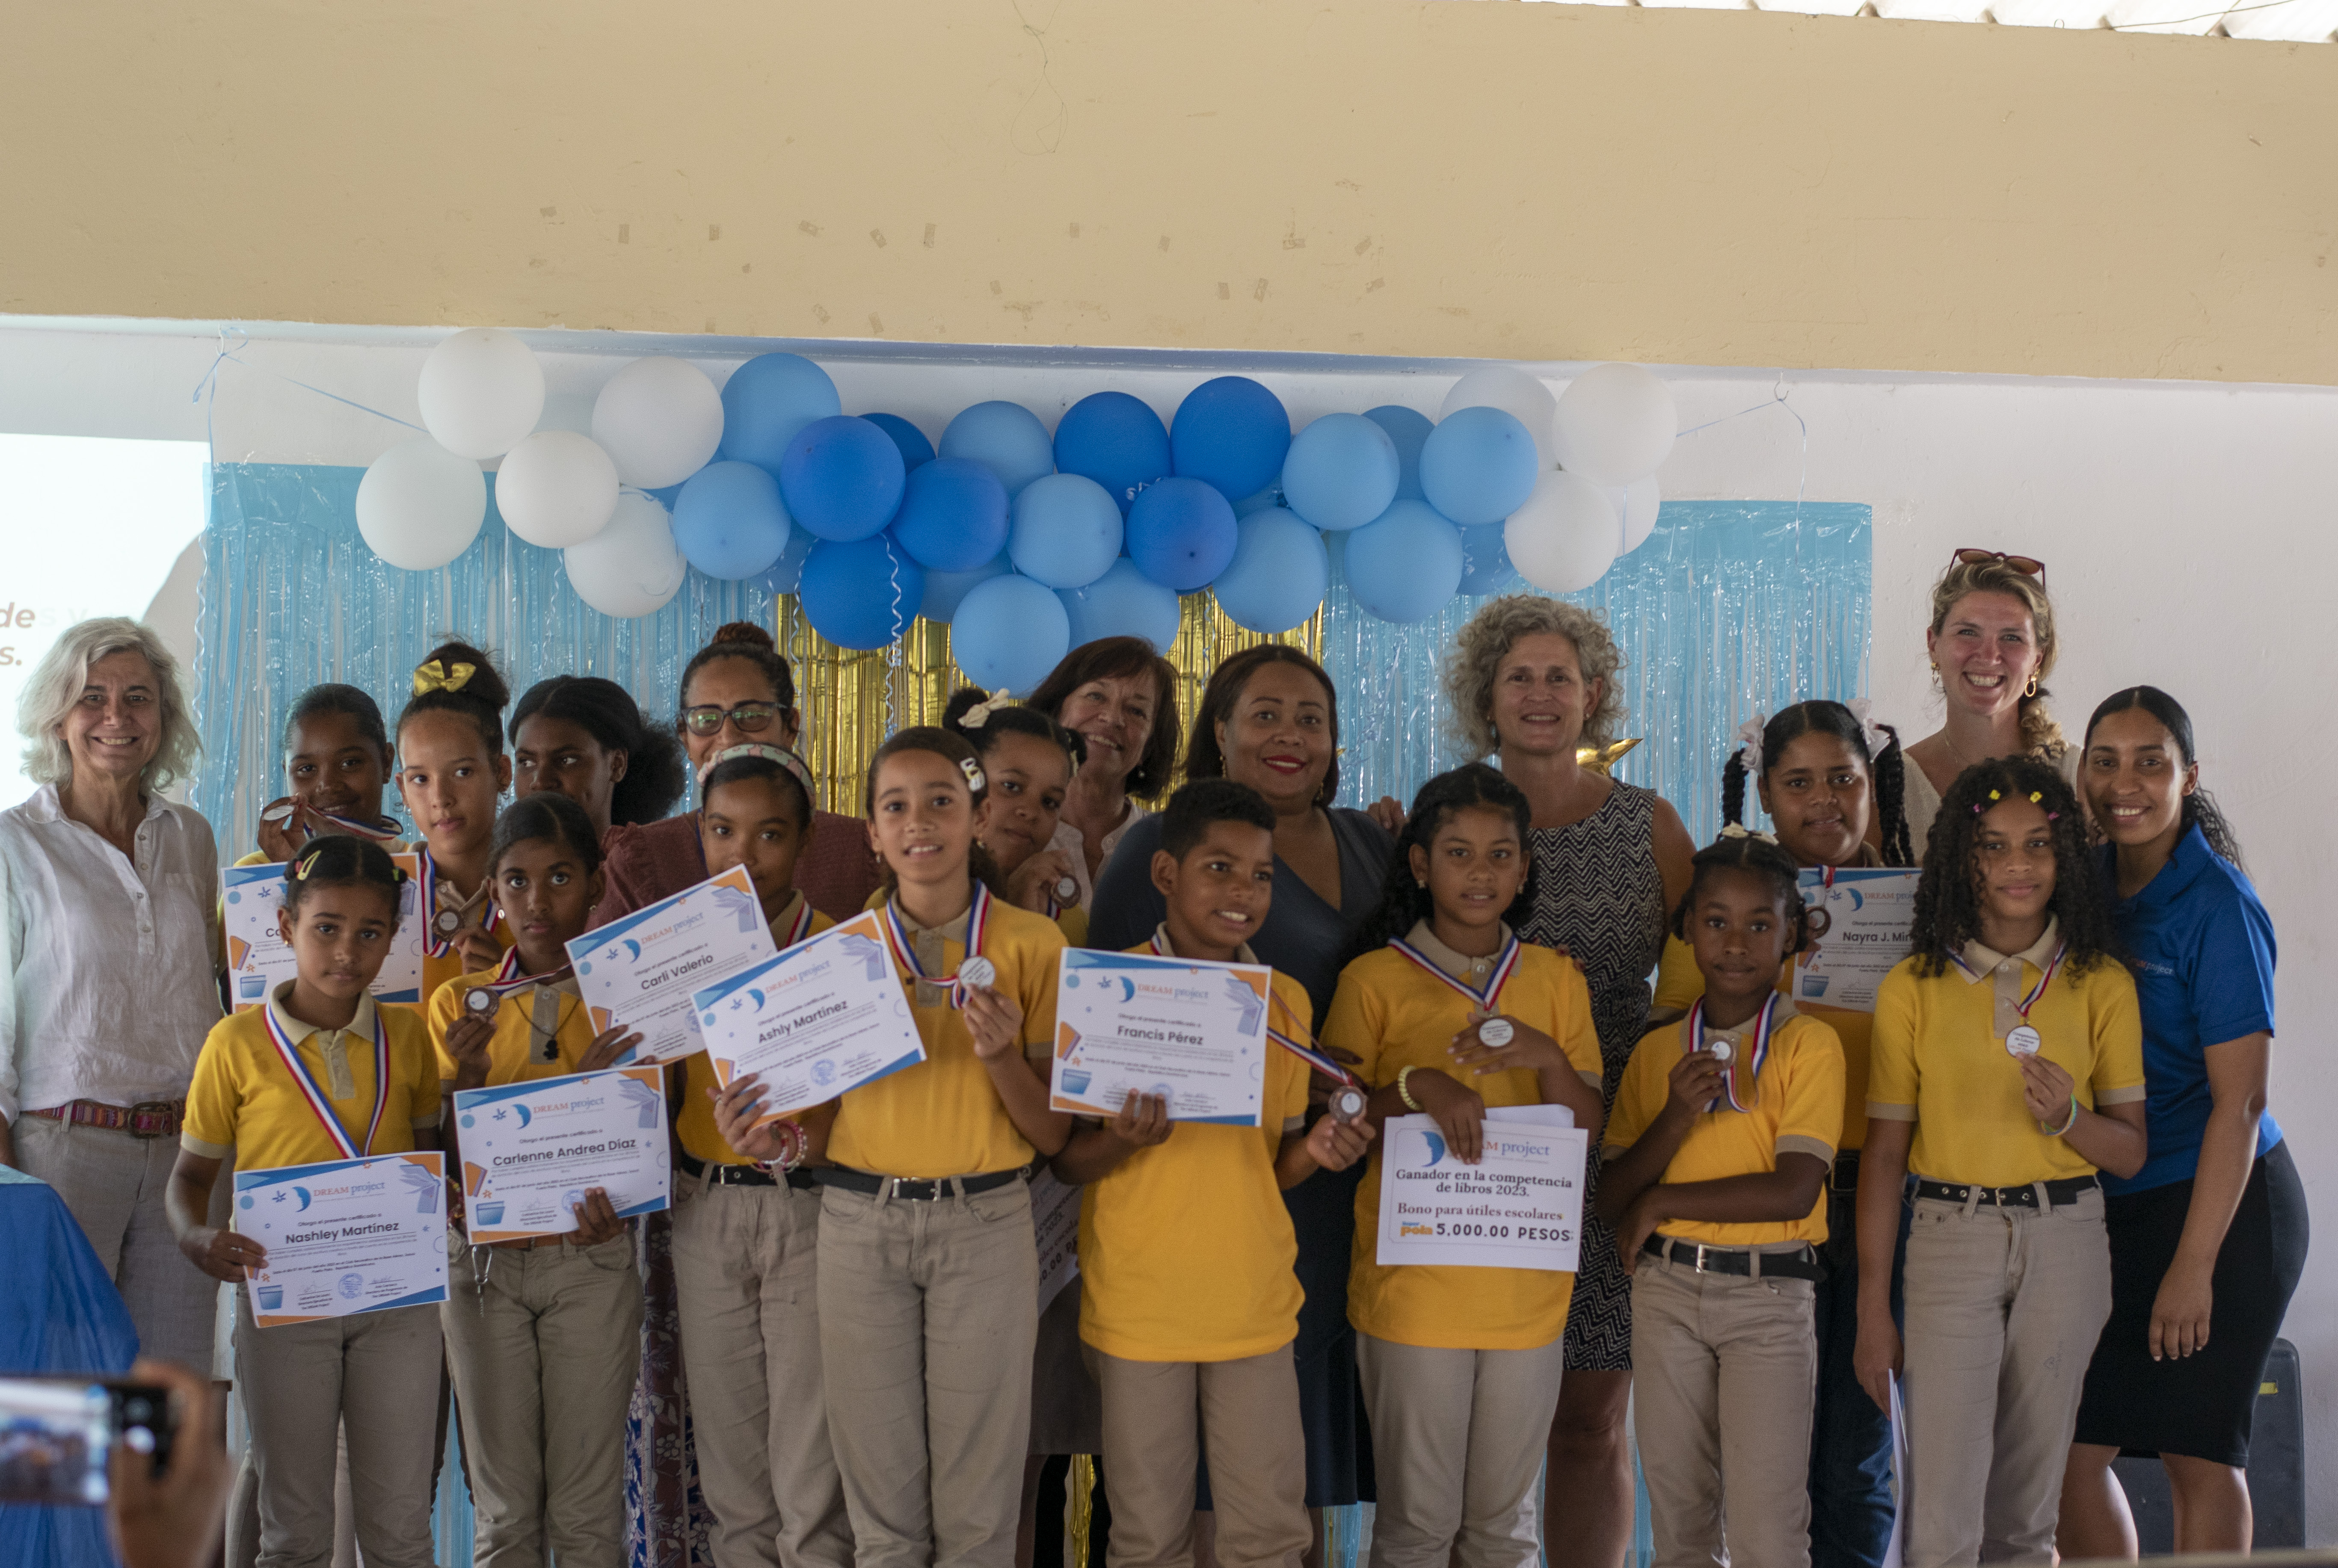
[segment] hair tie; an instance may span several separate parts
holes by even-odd
[[[1749,829],[1739,824],[1731,823],[1724,826],[1719,830],[1718,840],[1750,839],[1774,846],[1778,840],[1771,833]]]
[[[992,714],[1012,704],[1014,700],[1009,690],[1003,687],[999,692],[971,707],[958,721],[960,730],[978,730],[984,727]]]
[[[707,779],[717,767],[730,760],[746,758],[766,760],[777,764],[797,779],[817,809],[818,794],[808,767],[799,754],[789,749],[772,744],[750,742],[722,749],[712,754],[698,770],[697,779],[702,792]]]
[[[457,662],[447,667],[437,660],[431,660],[417,667],[412,677],[412,694],[418,697],[434,690],[459,692],[476,671],[476,666],[467,662]]]
[[[1891,729],[1872,719],[1872,701],[1865,698],[1854,698],[1842,704],[1859,725],[1871,759],[1898,739]]]
[[[985,774],[978,761],[972,758],[959,760],[958,766],[965,777],[971,791],[978,793],[986,789],[987,782]]]
[[[1736,733],[1738,742],[1736,752],[1746,760],[1744,765],[1748,771],[1757,771],[1768,719],[1767,715],[1757,712],[1738,727]]]

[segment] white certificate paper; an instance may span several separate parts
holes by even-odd
[[[473,1244],[572,1232],[578,1228],[573,1211],[589,1188],[603,1188],[620,1219],[668,1208],[670,1200],[670,1155],[662,1068],[636,1065],[457,1092],[453,1102],[463,1165],[467,1234]]]
[[[1043,1312],[1078,1275],[1077,1242],[1084,1187],[1064,1183],[1044,1167],[1035,1174],[1028,1184],[1038,1265],[1038,1307]]]
[[[1920,870],[1888,868],[1809,868],[1801,872],[1800,887],[1810,922],[1811,939],[1804,952],[1794,957],[1793,998],[1847,1011],[1872,1013],[1881,981],[1911,952],[1910,931]]]
[[[255,1323],[260,1328],[443,1301],[447,1298],[443,1156],[432,1151],[234,1172],[234,1228],[264,1246],[269,1262],[247,1282]]]
[[[702,1049],[691,1002],[693,993],[761,963],[777,952],[746,869],[735,866],[692,887],[567,942],[580,995],[590,1009],[596,1034],[616,1025],[642,1032],[644,1039],[625,1060],[645,1063],[678,1061]]]
[[[1380,1226],[1375,1259],[1382,1265],[1417,1264],[1572,1271],[1577,1268],[1587,1137],[1565,1106],[1521,1106],[1487,1110],[1481,1162],[1467,1166],[1451,1153],[1433,1117],[1420,1113],[1388,1119],[1380,1148]]]
[[[221,897],[233,1008],[240,1012],[261,1005],[279,985],[296,976],[293,950],[280,937],[278,917],[285,889],[286,864],[270,863],[221,868]],[[418,910],[419,859],[409,853],[391,858],[408,875],[400,894],[398,926],[388,955],[368,991],[378,1002],[419,1004],[426,931]]]
[[[1171,1120],[1259,1126],[1262,1112],[1272,969],[1260,965],[1067,948],[1061,956],[1050,1108],[1108,1119],[1120,1113],[1131,1091],[1164,1097]]]
[[[718,1081],[726,1087],[741,1073],[754,1073],[768,1094],[761,1124],[822,1102],[925,1060],[924,1045],[875,914],[867,912],[693,995],[696,1021]]]

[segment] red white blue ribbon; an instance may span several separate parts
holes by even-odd
[[[1338,1083],[1361,1088],[1361,1082],[1351,1071],[1307,1041],[1277,1029],[1270,1023],[1265,1032],[1269,1039],[1307,1063],[1310,1067]],[[1296,1028],[1296,1021],[1290,1009],[1269,984],[1270,1014],[1279,1013]],[[1174,959],[1179,957],[1166,943],[1157,929],[1149,943],[1154,956]]]
[[[466,994],[467,1009],[470,994],[486,993],[499,1001],[506,995],[527,987],[555,984],[571,974],[574,965],[565,965],[555,971],[542,975],[522,974],[519,968],[521,961],[519,948],[516,946],[506,950],[497,967],[490,977],[471,986]]]
[[[2042,996],[2062,963],[2067,951],[2067,942],[2059,943],[2042,971],[2039,979],[2024,998],[2014,1004],[2026,1024],[2032,1008]],[[1949,958],[1968,978],[1976,982],[1983,978],[1982,974],[1973,968],[1959,952],[1950,952]]]
[[[309,806],[309,814],[321,818],[341,831],[362,839],[377,842],[386,842],[398,838],[402,830],[400,825],[394,819],[383,817],[368,820],[346,817]],[[309,829],[309,837],[316,837],[315,830]]]
[[[444,957],[453,949],[453,934],[442,934],[437,929],[439,875],[437,871],[434,858],[426,846],[418,845],[416,850],[419,870],[420,898],[426,952],[430,957]],[[500,918],[500,913],[491,899],[486,899],[479,927],[483,932],[493,933]]]
[[[270,1038],[300,1093],[344,1159],[368,1157],[386,1108],[388,1058],[386,1028],[379,1007],[374,1008],[374,1109],[362,1146],[353,1142],[324,1093],[278,1019],[274,1002],[261,1008]]]
[[[1391,939],[1389,946],[1439,981],[1469,998],[1478,1009],[1489,1014],[1496,1012],[1500,993],[1520,961],[1522,945],[1514,933],[1497,958],[1482,990],[1458,979],[1402,937]]]
[[[1758,1014],[1753,1042],[1744,1060],[1744,1081],[1754,1087],[1750,1102],[1741,1102],[1737,1093],[1737,1062],[1724,1064],[1724,1091],[1730,1106],[1740,1112],[1751,1111],[1753,1102],[1758,1102],[1758,1074],[1769,1051],[1774,1022],[1774,1011],[1782,998],[1779,993],[1772,991]],[[1686,1025],[1692,1051],[1703,1048],[1703,1002],[1701,998],[1693,1007]]]
[[[884,908],[884,931],[899,967],[919,982],[949,988],[948,1005],[954,1009],[964,1009],[967,989],[956,973],[931,977],[923,971],[915,956],[915,945],[900,917],[898,899],[888,899]],[[992,896],[987,887],[977,880],[968,916],[967,936],[960,964],[961,971],[967,960],[980,956],[992,904]]]
[[[808,898],[798,893],[798,911],[784,936],[776,944],[782,951],[804,941],[810,932],[815,912]]]

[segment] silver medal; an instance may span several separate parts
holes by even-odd
[[[997,976],[995,963],[978,955],[965,960],[959,966],[958,977],[962,985],[971,988],[980,988],[991,986]]]
[[[260,813],[260,821],[272,825],[289,822],[297,811],[297,802],[284,801],[269,807]]]
[[[1497,1016],[1484,1020],[1479,1025],[1478,1032],[1480,1042],[1488,1046],[1498,1048],[1507,1045],[1515,1036],[1515,1027],[1508,1018]]]
[[[462,916],[454,910],[441,910],[433,918],[433,928],[441,935],[451,936],[462,927]]]
[[[1707,1047],[1708,1053],[1719,1063],[1725,1065],[1732,1061],[1735,1053],[1734,1042],[1726,1038],[1713,1041]]]
[[[483,1016],[492,1012],[496,1004],[496,996],[491,992],[483,988],[475,988],[467,993],[464,999],[464,1006],[472,1014]]]
[[[1078,891],[1078,884],[1073,877],[1066,876],[1058,879],[1054,887],[1055,896],[1059,903],[1069,905],[1076,900]]]
[[[2009,1054],[2018,1058],[2037,1055],[2041,1049],[2042,1040],[2037,1030],[2025,1024],[2011,1030],[2006,1037],[2005,1045]]]
[[[1335,1120],[1346,1123],[1357,1122],[1363,1116],[1367,1104],[1367,1098],[1361,1090],[1351,1085],[1345,1085],[1334,1091],[1331,1097],[1329,1104],[1330,1112]]]

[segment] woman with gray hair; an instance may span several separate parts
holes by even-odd
[[[201,750],[171,653],[151,629],[127,618],[96,618],[66,629],[32,672],[18,705],[26,773],[42,787],[32,799],[0,814],[0,862],[6,882],[0,955],[0,1159],[51,1184],[64,1199],[123,1295],[145,1354],[200,1367],[211,1363],[215,1285],[181,1257],[163,1210],[164,1191],[177,1154],[187,1088],[201,1043],[221,1014],[217,996],[217,860],[212,828],[200,813],[162,797]]]
[[[1491,758],[1532,805],[1529,880],[1510,916],[1521,938],[1569,953],[1586,973],[1605,1066],[1605,1095],[1611,1109],[1622,1072],[1644,1030],[1651,997],[1645,981],[1661,956],[1670,911],[1687,888],[1695,848],[1675,809],[1658,796],[1579,764],[1577,748],[1611,741],[1625,713],[1616,678],[1625,661],[1606,624],[1593,612],[1557,600],[1519,593],[1488,602],[1461,631],[1444,674],[1454,730],[1473,756]],[[1625,1425],[1631,1379],[1630,1286],[1611,1232],[1593,1215],[1586,1190],[1579,1262],[1564,1344],[1564,1377],[1549,1447],[1547,1516],[1567,1524],[1546,1541],[1552,1568],[1621,1568],[1631,1537],[1634,1492]],[[1598,1139],[1595,1136],[1586,1188],[1596,1188]]]

